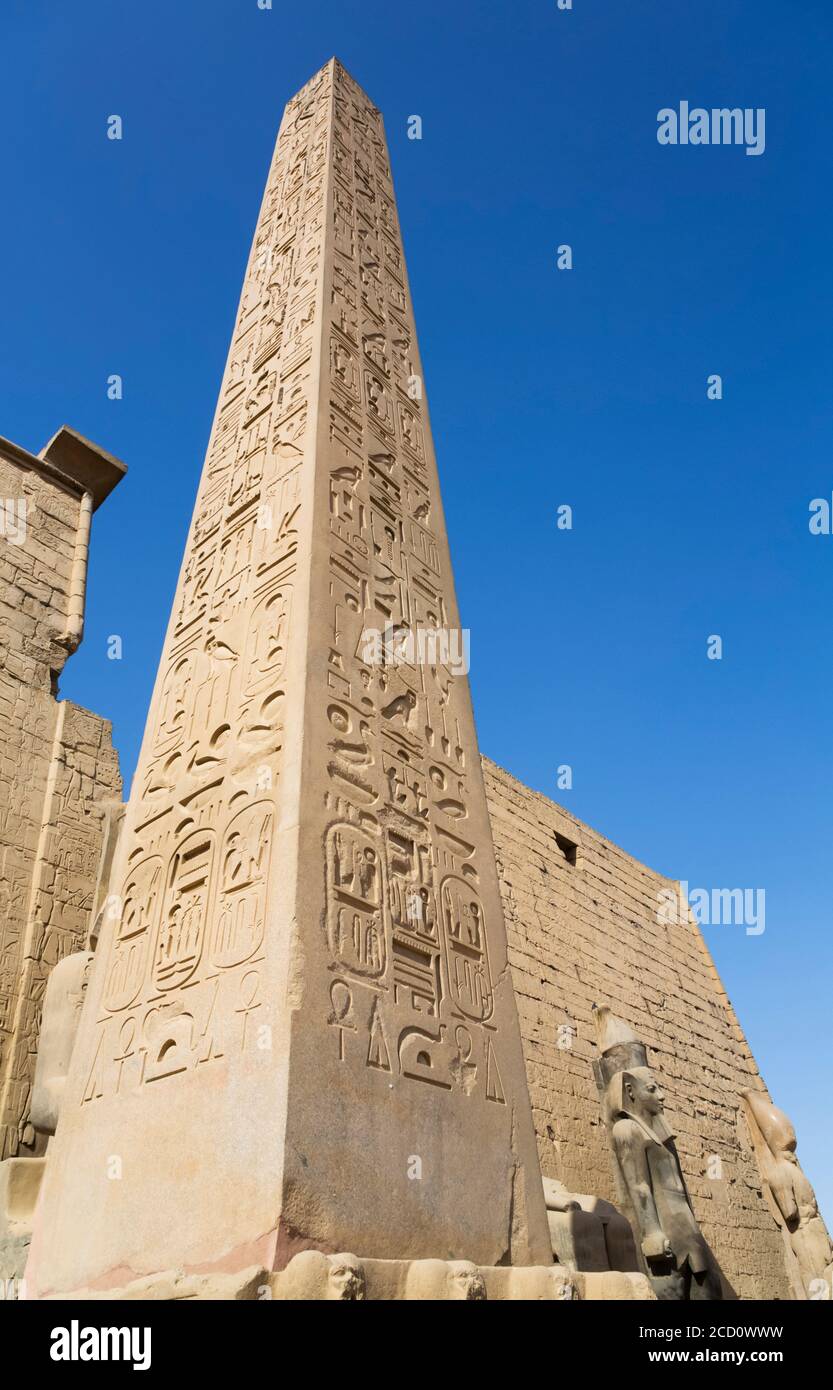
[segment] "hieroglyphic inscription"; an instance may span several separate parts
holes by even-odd
[[[361,637],[368,629],[384,629],[398,637],[448,625],[450,575],[443,572],[436,530],[439,508],[413,320],[381,116],[337,62],[333,72],[333,138],[330,150],[330,251],[325,289],[326,392],[331,641],[324,699],[329,727],[326,933],[335,980],[328,1019],[340,1060],[353,1055],[404,1078],[502,1103],[488,946],[489,925],[478,891],[480,877],[478,837],[469,830],[468,758],[474,756],[464,679],[440,664],[371,660]]]

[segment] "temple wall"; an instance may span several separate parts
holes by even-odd
[[[734,1292],[741,1298],[790,1298],[782,1239],[761,1190],[761,1180],[739,1119],[741,1092],[757,1083],[758,1069],[695,922],[668,925],[657,920],[658,893],[678,885],[640,863],[566,811],[483,759],[524,1050],[543,1175],[561,1180],[569,1190],[618,1201],[591,1063],[596,1054],[592,1006],[607,1004],[633,1027],[648,1046],[666,1098],[665,1110],[676,1133],[679,1156],[698,1222]],[[709,1178],[717,1155],[723,1177]]]
[[[0,1158],[39,1151],[39,1143],[27,1120],[43,992],[48,972],[60,958],[84,944],[103,835],[103,803],[120,797],[121,781],[108,721],[54,695],[58,675],[74,643],[66,638],[70,614],[69,596],[84,490],[20,460],[22,451],[0,444],[0,667]],[[26,500],[25,524],[20,527],[19,499]]]

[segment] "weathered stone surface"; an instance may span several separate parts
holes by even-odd
[[[0,1157],[42,1153],[46,1141],[35,1134],[29,1112],[42,1000],[48,972],[62,957],[84,945],[101,846],[104,803],[120,796],[121,783],[108,722],[72,703],[55,699],[58,675],[82,636],[90,519],[93,511],[122,476],[124,467],[65,427],[37,457],[7,440],[0,439],[0,843]]]
[[[0,1213],[6,1233],[16,1235],[30,1232],[45,1159],[11,1158],[0,1164]]]
[[[731,1287],[740,1298],[788,1299],[791,1295],[781,1235],[761,1191],[761,1178],[749,1146],[739,1139],[737,1119],[742,1092],[759,1083],[755,1061],[695,922],[661,923],[657,920],[658,895],[678,885],[642,864],[548,798],[531,791],[487,759],[482,760],[500,876],[510,955],[543,1174],[561,1181],[570,1192],[591,1192],[616,1204],[617,1198],[592,1068],[595,1052],[594,1003],[626,1014],[657,1060],[684,1177],[697,1221]]]
[[[409,1261],[364,1259],[348,1253],[330,1254],[313,1249],[297,1254],[282,1271],[274,1272],[254,1265],[235,1274],[186,1274],[182,1271],[169,1271],[131,1282],[111,1291],[79,1290],[75,1296],[83,1300],[154,1301],[160,1300],[319,1301],[552,1301],[604,1300],[649,1301],[656,1299],[644,1275],[614,1272],[573,1274],[553,1266],[478,1267],[466,1261],[447,1262],[436,1260]]]
[[[45,1164],[45,1158],[27,1157],[7,1158],[0,1163],[0,1285],[5,1290],[6,1286],[21,1280],[24,1272],[31,1236],[34,1212]]]
[[[656,1296],[645,1274],[619,1271],[609,1271],[602,1273],[590,1273],[576,1275],[580,1298],[589,1301],[656,1301]]]
[[[440,650],[425,659],[416,639],[427,631],[460,635],[416,337],[381,117],[334,60],[286,108],[257,228],[174,606],[111,885],[121,911],[101,932],[32,1244],[26,1282],[35,1296],[87,1287],[112,1288],[161,1270],[280,1268],[305,1247],[413,1259],[532,1263],[550,1258],[549,1241],[487,810],[466,679]],[[103,1156],[117,1156],[121,1176],[114,1181]]]
[[[32,1221],[47,1159],[26,1157],[27,1158],[7,1158],[0,1162],[0,1297],[17,1298],[29,1253],[29,1243],[32,1239]]]
[[[85,1289],[77,1291],[74,1297],[82,1301],[254,1301],[272,1297],[268,1272],[257,1266],[252,1266],[232,1274],[186,1274],[180,1270],[163,1271],[156,1275],[133,1281],[117,1288],[105,1291]],[[61,1295],[48,1295],[49,1299],[61,1300]]]

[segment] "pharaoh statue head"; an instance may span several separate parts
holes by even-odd
[[[634,1119],[651,1132],[658,1142],[663,1143],[673,1137],[673,1132],[664,1115],[664,1095],[651,1069],[646,1066],[634,1066],[614,1073],[609,1082],[605,1098],[610,1119],[614,1124],[617,1119],[625,1117]]]
[[[664,1114],[664,1095],[648,1063],[646,1047],[625,1021],[615,1016],[607,1006],[601,1006],[594,1013],[599,1051],[598,1073],[603,1087],[605,1121],[610,1128],[618,1119],[626,1117],[636,1120],[662,1144],[674,1136]]]

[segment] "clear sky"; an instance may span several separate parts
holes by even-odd
[[[35,450],[65,421],[126,461],[130,475],[95,517],[86,640],[61,679],[61,693],[111,718],[126,780],[133,772],[255,220],[283,103],[335,52],[385,113],[463,620],[471,630],[473,692],[482,751],[654,867],[698,887],[765,889],[765,933],[712,925],[704,933],[773,1095],[797,1124],[800,1156],[832,1221],[830,1031],[833,801],[831,720],[833,536],[809,534],[809,502],[833,494],[830,60],[833,20],[830,0],[642,0],[577,0],[564,12],[551,0],[475,4],[470,0],[324,0],[259,9],[256,0],[4,0],[0,252],[3,315],[0,432]],[[765,108],[766,151],[752,158],[740,147],[658,145],[657,112],[686,100],[693,106]],[[557,270],[556,247],[572,245],[574,269]],[[124,376],[124,399],[106,399],[110,374]],[[109,115],[123,117],[123,140],[105,138]],[[707,377],[723,376],[723,400],[707,399]],[[706,659],[709,635],[723,637],[723,660]],[[573,531],[556,528],[560,504],[573,507]],[[573,789],[558,791],[556,768],[573,767]],[[123,637],[123,660],[107,660],[109,635]],[[407,140],[407,118],[423,117],[423,140]]]

